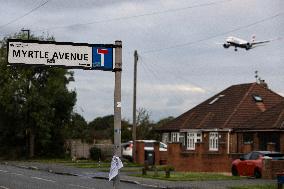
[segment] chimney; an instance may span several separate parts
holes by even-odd
[[[266,111],[266,108],[263,102],[256,102],[256,104],[260,111],[262,112]]]
[[[264,81],[266,80],[259,79],[259,85],[263,86],[263,87],[268,89],[268,84]]]

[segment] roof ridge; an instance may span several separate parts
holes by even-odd
[[[252,82],[250,83],[246,83],[236,84],[232,85],[229,87],[227,88],[239,86],[249,85],[258,84],[256,82]]]
[[[252,90],[253,86],[254,86],[258,83],[250,83],[251,86],[250,87],[245,94],[242,99],[232,113],[228,118],[223,125],[222,129],[223,128],[230,122],[230,121],[233,116],[237,111],[238,109],[241,105],[251,90]]]

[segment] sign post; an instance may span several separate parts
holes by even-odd
[[[122,42],[120,41],[115,41],[116,48],[115,49],[115,65],[114,69],[115,75],[115,80],[114,99],[114,155],[120,158],[121,156],[121,81],[122,61]],[[113,183],[115,189],[119,189],[120,178],[119,171],[118,169],[118,174],[114,180]]]
[[[9,39],[7,48],[8,50],[8,63],[13,65],[17,64],[55,67],[63,67],[67,69],[77,68],[78,69],[111,71],[115,72],[114,101],[114,162],[118,162],[118,166],[114,167],[117,171],[117,174],[113,182],[114,189],[118,189],[120,181],[119,170],[123,165],[119,158],[121,157],[121,82],[122,60],[122,41],[115,41],[115,44],[93,44],[79,43],[65,42],[43,41],[31,40]],[[113,65],[113,61],[115,58],[115,65]],[[115,57],[114,53],[113,49],[115,49]]]

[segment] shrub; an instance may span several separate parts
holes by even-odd
[[[170,166],[167,166],[164,168],[165,172],[166,178],[170,178],[170,172],[173,171],[174,171],[174,167]]]

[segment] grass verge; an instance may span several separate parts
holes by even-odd
[[[235,186],[229,188],[231,189],[271,189],[276,188],[276,183],[275,185],[273,184],[265,184],[263,185],[251,185],[239,186]]]
[[[162,180],[175,181],[196,181],[215,180],[239,180],[243,178],[239,177],[229,176],[217,173],[206,173],[188,172],[172,172],[169,178],[166,177],[164,173],[159,172],[158,174],[153,172],[149,172],[148,170],[147,175],[130,175],[133,176],[145,178],[158,179]]]
[[[73,161],[70,159],[31,159],[33,160],[28,160],[32,162],[47,163],[57,163],[69,166],[80,168],[99,168],[104,169],[104,168],[109,171],[109,170],[111,163],[110,161],[104,161],[100,162],[91,160],[79,160]],[[124,167],[133,168],[138,168],[135,170],[139,171],[140,168],[141,170],[141,165],[130,162],[123,162]]]

